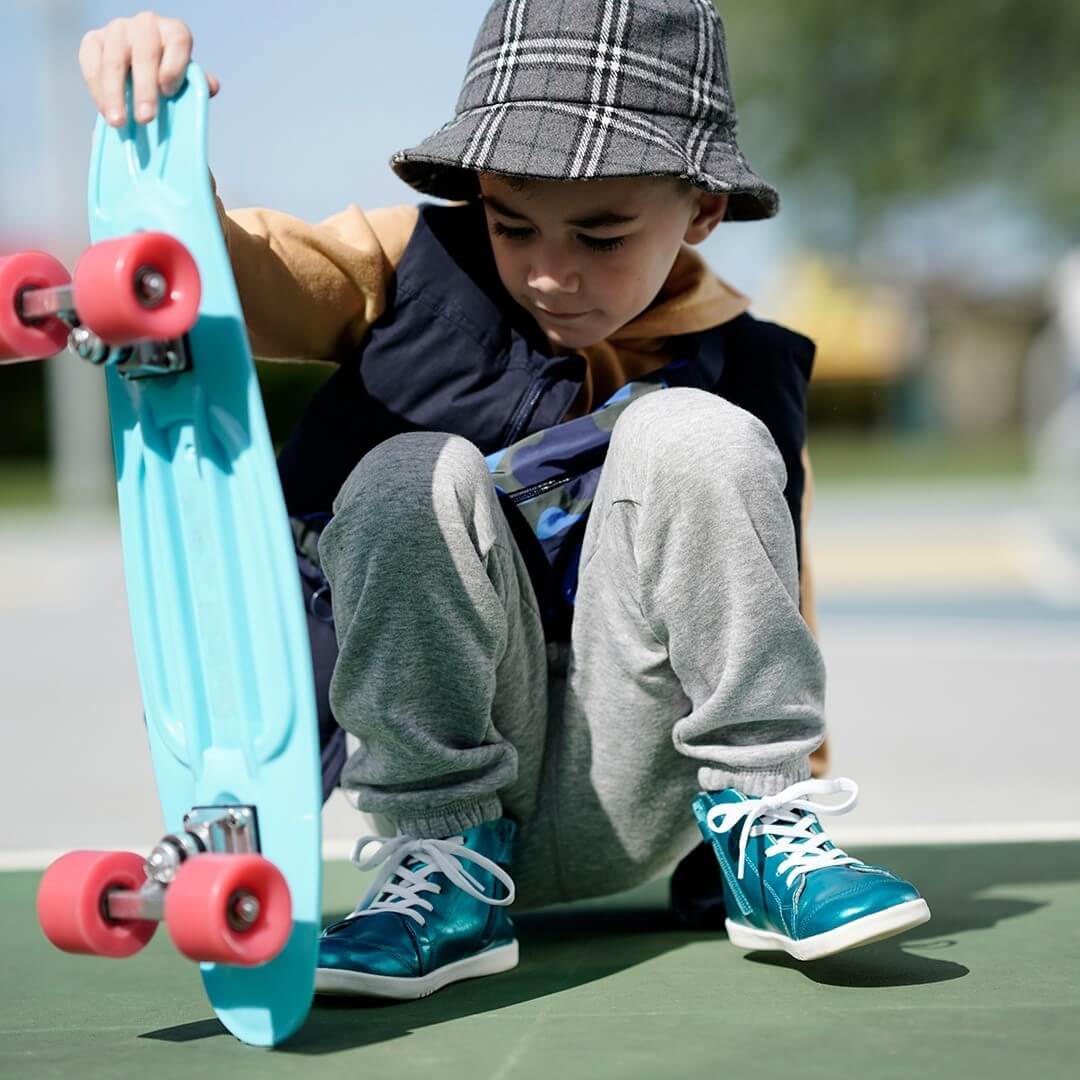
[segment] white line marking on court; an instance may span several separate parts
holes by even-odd
[[[1080,821],[1052,822],[955,824],[935,825],[865,826],[827,823],[827,831],[840,845],[855,845],[906,846],[1074,841],[1080,840]]]
[[[847,826],[830,824],[829,834],[839,845],[890,846],[908,846],[1040,842],[1080,841],[1080,821],[1052,821],[1027,823],[876,826]],[[66,850],[33,850],[0,852],[0,871],[40,870],[67,852]],[[330,838],[323,843],[323,858],[331,861],[348,860],[355,842],[345,838]],[[130,846],[118,845],[116,850],[142,851],[144,845],[135,844]]]
[[[1080,561],[1045,522],[1031,515],[1018,515],[1009,520],[1009,530],[1017,546],[1023,553],[1023,564],[1033,590],[1049,605],[1060,608],[1070,608],[1080,605]]]

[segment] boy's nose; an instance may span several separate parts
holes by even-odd
[[[527,278],[528,287],[539,295],[547,296],[558,294],[575,294],[580,291],[581,276],[572,268],[553,265],[546,265],[530,268]]]

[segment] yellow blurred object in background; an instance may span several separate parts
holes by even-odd
[[[812,338],[818,344],[813,377],[815,382],[873,381],[887,383],[897,380],[909,370],[924,343],[922,322],[909,299],[899,290],[884,284],[859,282],[823,258],[806,255],[789,263],[770,290],[770,316]]]

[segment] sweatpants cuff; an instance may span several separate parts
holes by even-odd
[[[732,787],[746,795],[757,797],[774,795],[794,784],[811,778],[809,758],[803,757],[768,770],[735,770],[717,767],[701,767],[697,776],[702,791],[713,792]]]
[[[396,818],[398,834],[427,839],[441,839],[460,834],[477,825],[501,818],[504,814],[499,796],[489,796],[481,799],[464,800],[430,810],[421,815]]]

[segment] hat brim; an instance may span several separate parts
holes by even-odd
[[[773,217],[779,209],[779,194],[748,166],[729,127],[696,127],[684,117],[649,115],[612,108],[591,108],[552,102],[512,102],[464,111],[421,143],[394,155],[390,164],[399,178],[421,193],[450,200],[470,199],[477,194],[476,173],[482,171],[529,179],[575,180],[641,176],[673,176],[704,190],[730,196],[726,220],[758,220]]]

